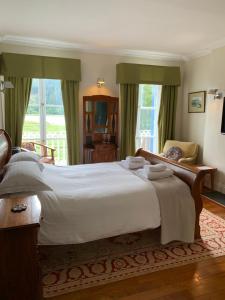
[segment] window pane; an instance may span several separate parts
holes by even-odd
[[[45,89],[46,95],[46,105],[58,105],[62,106],[62,102],[61,85],[60,80],[57,80],[45,79],[45,83],[46,91]]]
[[[61,84],[60,80],[38,79],[33,79],[31,92],[30,99],[25,119],[23,131],[23,141],[38,141],[42,142],[47,145],[56,149],[55,154],[55,158],[56,164],[67,164],[67,152],[66,133],[65,124],[64,113],[61,90]],[[36,150],[39,152],[40,148]],[[50,155],[50,152],[47,154]]]
[[[33,79],[32,81],[32,85],[30,99],[26,115],[25,116],[24,126],[23,131],[23,141],[31,141],[33,140],[40,141],[40,115],[39,94],[39,80],[37,79]]]
[[[143,130],[148,130],[152,131],[152,134],[154,131],[154,113],[155,115],[154,109],[145,109],[141,108],[140,115],[140,129]]]
[[[55,152],[57,164],[66,164],[67,156],[67,152],[66,133],[65,124],[64,111],[61,90],[61,85],[60,80],[51,80],[47,79],[45,82],[45,86],[46,108],[46,143],[47,145],[56,149],[56,152]]]
[[[139,85],[139,97],[138,114],[137,118],[136,139],[136,148],[140,148],[140,147],[152,152],[157,152],[158,138],[158,129],[157,125],[159,106],[161,91],[161,86],[157,85],[149,85]]]
[[[143,90],[142,101],[142,106],[146,107],[150,107],[154,106],[153,88],[153,85],[142,85]]]

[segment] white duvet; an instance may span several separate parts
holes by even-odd
[[[117,235],[153,228],[160,226],[160,215],[159,202],[154,187],[150,181],[146,182],[130,171],[125,169],[115,162],[113,163],[104,163],[63,167],[58,167],[50,165],[46,165],[43,173],[47,184],[51,186],[53,191],[42,192],[38,194],[42,207],[42,216],[39,237],[39,244],[72,244],[81,243]]]

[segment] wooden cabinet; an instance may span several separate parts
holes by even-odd
[[[0,199],[0,279],[0,298],[6,300],[16,300],[20,299],[27,300],[38,300],[42,299],[42,288],[37,243],[37,238],[39,226],[40,208],[40,204],[38,198],[34,196],[33,197],[10,199]],[[23,203],[27,205],[27,209],[25,211],[18,213],[11,212],[12,205]]]
[[[91,148],[86,148],[84,149],[85,155],[84,154],[85,159],[85,163],[90,163],[109,162],[116,161],[117,159],[117,146],[114,144],[110,144],[97,143],[93,144]]]
[[[95,95],[93,96],[84,96],[83,109],[83,122],[84,144],[84,163],[108,162],[117,160],[118,136],[118,98],[102,95]]]

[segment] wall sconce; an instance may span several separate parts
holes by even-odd
[[[105,80],[102,78],[98,78],[97,81],[97,85],[100,89],[105,83]]]
[[[220,90],[216,89],[210,89],[208,92],[209,95],[213,95],[214,96],[214,100],[217,99],[221,99],[223,96],[222,92],[217,92]]]
[[[0,81],[0,92],[3,92],[4,93],[6,89],[10,89],[15,87],[14,86],[10,81]]]

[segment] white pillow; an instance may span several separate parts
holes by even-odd
[[[0,185],[0,196],[9,196],[9,194],[22,193],[32,195],[30,194],[35,194],[40,191],[47,191],[52,190],[50,186],[48,186],[45,182],[40,168],[40,164],[30,161],[17,161],[19,162],[10,163],[5,166],[6,172],[2,181]]]
[[[36,153],[32,152],[20,152],[18,153],[17,153],[11,156],[9,163],[11,163],[19,161],[30,161],[39,162],[39,161],[41,157],[41,156]]]

